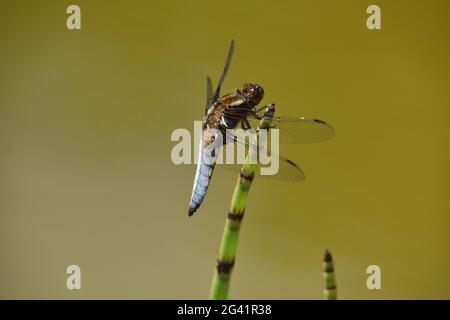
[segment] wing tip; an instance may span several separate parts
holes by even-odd
[[[300,182],[304,181],[306,177],[304,172],[303,171],[296,163],[291,160],[287,158],[286,157],[286,162],[295,168],[297,173],[298,174],[294,175],[292,181],[296,182]]]
[[[328,124],[326,122],[320,119],[314,118],[313,121],[317,123],[324,124]]]
[[[313,117],[313,121],[320,124],[325,126],[328,127],[330,132],[328,136],[324,137],[323,140],[319,141],[319,142],[328,140],[332,138],[336,135],[336,131],[332,125],[327,122],[320,119],[314,118]]]

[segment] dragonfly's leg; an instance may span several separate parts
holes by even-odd
[[[259,120],[260,120],[264,117],[262,116],[257,114],[257,113],[267,109],[268,108],[273,108],[275,105],[275,103],[271,103],[271,104],[266,105],[254,110],[254,114],[253,115]]]
[[[260,120],[264,117],[259,114],[257,113],[261,110],[263,109],[255,109],[250,112],[250,113],[252,117],[258,120]]]
[[[265,109],[267,106],[263,106],[257,109],[255,109],[255,112],[259,112]]]
[[[241,121],[241,127],[244,131],[245,130],[251,129],[251,126],[248,120],[246,119],[248,118],[243,118]]]
[[[263,117],[262,116],[257,114],[258,113],[253,113],[253,117],[258,120],[261,120]]]

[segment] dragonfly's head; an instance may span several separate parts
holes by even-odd
[[[242,91],[244,96],[251,105],[254,106],[258,105],[261,101],[264,95],[264,91],[262,87],[257,84],[245,83]]]

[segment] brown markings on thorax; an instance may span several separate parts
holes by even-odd
[[[205,116],[205,121],[209,128],[219,128],[220,122],[224,114],[227,109],[232,108],[233,103],[239,103],[240,101],[244,101],[244,98],[240,92],[237,91],[232,93],[224,95],[215,102],[210,108]]]
[[[208,109],[207,113],[204,117],[204,121],[208,128],[219,129],[221,124],[221,120],[224,115],[226,110],[232,107],[233,103],[239,103],[240,101],[244,101],[244,98],[240,92],[236,90],[235,92],[225,95],[221,97]],[[206,129],[207,130],[203,130],[202,138],[206,146],[214,141],[214,135]]]

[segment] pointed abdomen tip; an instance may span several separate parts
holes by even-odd
[[[195,213],[196,209],[194,208],[189,208],[188,211],[188,216],[190,217]]]

